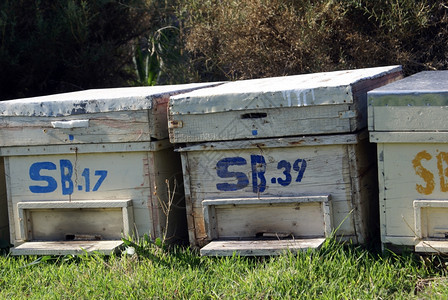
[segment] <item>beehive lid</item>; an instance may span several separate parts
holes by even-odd
[[[195,142],[241,140],[263,138],[356,132],[367,127],[367,91],[401,78],[401,66],[388,66],[383,67],[329,72],[227,82],[221,85],[174,96],[170,98],[169,122],[169,134],[171,143],[188,143]]]
[[[176,94],[219,84],[217,83],[194,84],[145,87],[137,87],[106,89],[98,89],[45,96],[5,101],[0,102],[0,147],[19,146],[82,144],[144,142],[168,138],[167,119],[167,109],[169,97]]]
[[[195,89],[215,85],[212,83],[199,83],[195,84],[173,85],[162,86],[140,87],[113,88],[111,89],[96,89],[67,93],[5,101],[0,102],[0,116],[30,116],[55,117],[84,114],[119,111],[129,111],[147,109],[152,109],[154,104],[153,99],[176,94],[182,92],[187,92]]]
[[[215,87],[196,91],[171,97],[173,101],[170,110],[171,115],[184,114],[200,114],[252,109],[310,106],[349,103],[354,102],[352,86],[361,81],[375,79],[391,73],[402,71],[400,66],[382,67],[328,72],[269,78],[245,80],[226,83]]]
[[[424,71],[402,79],[368,92],[369,104],[373,106],[448,106],[448,70],[445,71]]]
[[[424,71],[368,92],[369,110],[368,116],[369,124],[370,138],[372,142],[446,142],[448,127],[448,123],[445,121],[448,116],[448,71]],[[431,131],[431,135],[426,133]]]

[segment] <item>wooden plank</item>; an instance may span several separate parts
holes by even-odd
[[[448,199],[444,200],[432,200],[418,199],[413,201],[413,206],[420,209],[428,207],[437,208],[448,208]]]
[[[157,107],[158,102],[166,100],[168,96],[189,92],[198,89],[219,85],[219,81],[214,83],[200,83],[173,85],[166,85],[146,87],[133,87],[102,89],[95,89],[64,93],[28,98],[4,101],[0,105],[0,114],[3,116],[63,116],[87,114],[92,114],[102,112],[136,111],[141,110],[153,109]]]
[[[316,249],[320,247],[325,240],[324,238],[316,238],[314,239],[305,239],[283,240],[263,240],[241,241],[212,241],[200,250],[201,256],[230,256],[234,255],[247,256],[266,256],[283,254],[289,251],[293,252],[305,251],[309,249]]]
[[[297,203],[320,202],[326,202],[330,200],[330,195],[319,195],[315,196],[308,196],[286,197],[274,197],[252,198],[233,198],[223,199],[203,200],[202,203],[203,206],[207,206],[244,205],[256,204],[267,205],[289,203]]]
[[[389,236],[385,235],[387,236],[382,237],[383,249],[385,249],[384,244],[391,244],[401,246],[409,246],[414,247],[417,243],[418,242],[415,237],[403,236]]]
[[[69,154],[99,153],[120,152],[131,152],[154,151],[158,151],[170,148],[172,147],[168,140],[162,140],[162,141],[128,143],[116,143],[94,144],[81,144],[59,145],[33,146],[30,147],[24,146],[4,147],[0,148],[0,156],[19,156],[42,155]]]
[[[9,224],[8,213],[7,200],[6,185],[5,170],[4,161],[2,157],[0,157],[0,240],[3,240],[5,242],[9,242]]]
[[[112,208],[123,208],[127,207],[132,206],[132,200],[99,200],[77,201],[40,201],[18,202],[17,205],[18,209],[54,209],[65,209],[74,208],[78,209],[87,208],[105,208],[103,209]]]
[[[333,145],[341,145],[358,143],[360,139],[365,139],[368,131],[362,131],[361,133],[357,134],[328,135],[314,136],[307,136],[287,138],[280,138],[258,139],[254,141],[250,140],[216,142],[214,142],[187,144],[187,146],[178,147],[177,151],[181,152],[186,151],[196,151],[219,150],[235,150],[245,148],[251,149],[270,148],[284,148],[295,147],[310,146]]]
[[[417,175],[412,162],[416,156],[422,149],[416,145],[408,144],[395,145],[393,144],[382,144],[382,151],[379,152],[379,159],[383,161],[379,170],[383,177],[383,183],[381,184],[382,204],[381,209],[383,210],[384,218],[381,222],[385,222],[383,236],[400,236],[415,237],[415,230],[413,200],[422,197],[416,190],[416,185],[423,183],[421,177]]]
[[[198,240],[196,236],[196,229],[194,217],[194,211],[193,207],[191,189],[190,172],[189,161],[187,153],[183,152],[181,155],[182,171],[183,175],[184,193],[185,197],[186,213],[188,233],[188,238],[191,245],[196,245]]]
[[[11,249],[11,254],[16,255],[69,255],[67,254],[76,255],[82,255],[98,253],[109,255],[118,250],[124,243],[120,240],[112,240],[110,241],[58,241],[36,242],[27,242],[15,247]]]
[[[415,245],[415,251],[421,253],[434,253],[439,254],[444,253],[448,253],[448,241],[425,240],[424,240],[422,241],[421,241]]]
[[[203,212],[203,216],[205,228],[207,235],[211,241],[212,240],[216,239],[219,237],[218,232],[218,226],[216,212],[215,206],[209,205],[208,206],[204,206]]]
[[[384,144],[377,144],[377,153],[378,175],[378,190],[379,206],[380,234],[380,238],[383,244],[386,243],[387,229],[386,206],[386,201],[387,201],[385,193],[386,193],[385,185],[385,179],[384,168],[385,170],[384,161]]]
[[[113,142],[126,142],[149,141],[153,138],[157,138],[161,139],[167,136],[167,133],[156,133],[154,127],[147,111],[126,111],[124,112],[114,112],[102,113],[87,115],[77,115],[62,117],[3,117],[0,123],[0,146],[21,146],[44,145],[104,143]],[[51,122],[60,121],[78,120],[81,119],[89,119],[89,127],[85,128],[53,128]]]
[[[374,111],[373,107],[369,105],[367,109],[368,110],[367,119],[367,128],[369,132],[373,132],[374,130]]]
[[[370,130],[377,131],[389,131],[394,132],[405,131],[433,132],[431,131],[448,131],[448,124],[444,121],[448,115],[448,106],[375,106],[371,108],[371,113],[373,113],[373,125]]]
[[[394,143],[398,144],[413,143],[445,143],[448,139],[448,132],[439,132],[433,131],[435,132],[370,132],[370,141],[373,143]]]
[[[353,219],[352,225],[356,236],[358,236],[358,232],[366,232],[363,225],[364,220],[363,220],[360,214],[364,209],[363,207],[360,207],[360,198],[358,193],[359,189],[360,180],[359,176],[356,176],[357,172],[357,167],[356,163],[358,158],[355,153],[356,149],[351,145],[346,147],[348,160],[349,162],[348,167],[351,184],[350,183],[351,192],[347,196],[351,202],[352,209],[358,209],[358,213],[352,215],[352,221]],[[364,243],[366,238],[364,235],[360,235],[359,240],[354,241],[357,243]]]
[[[225,111],[263,108],[271,108],[337,104],[346,103],[353,103],[352,92],[352,87],[364,81],[372,81],[391,74],[401,74],[401,66],[388,66],[384,67],[369,68],[354,70],[347,70],[309,74],[258,79],[228,82],[216,87],[203,90],[198,90],[178,96],[172,98],[175,105],[171,105],[171,113],[175,115],[180,114],[191,114],[212,113]]]
[[[413,204],[414,208],[415,231],[416,238],[421,239],[423,238],[423,232],[427,227],[426,223],[422,227],[422,223],[425,223],[426,220],[426,218],[422,218],[422,211],[421,207],[418,202],[420,201],[416,200],[415,200]],[[425,237],[427,237],[428,236],[425,231]]]
[[[11,174],[10,163],[9,157],[4,157],[5,172],[6,186],[6,190],[7,206],[8,210],[9,230],[10,236],[9,240],[11,244],[14,243],[15,237],[16,237],[15,226],[15,221],[16,223],[14,212],[14,208],[12,204],[12,196],[10,180],[9,174]],[[0,159],[2,159],[1,156]]]
[[[213,114],[170,116],[169,121],[182,122],[183,126],[180,128],[169,128],[171,143],[188,143],[208,141],[237,140],[267,138],[282,136],[286,137],[290,136],[338,133],[344,133],[351,132],[351,126],[350,119],[341,117],[341,113],[350,110],[348,105],[332,105],[312,107],[288,107],[265,110],[251,110],[222,112]],[[266,117],[260,118],[245,118],[246,115],[258,115],[265,112]],[[355,126],[352,131],[363,128],[360,126]]]

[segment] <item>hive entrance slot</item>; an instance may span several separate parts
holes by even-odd
[[[415,229],[415,233],[419,241],[415,247],[415,252],[440,253],[448,253],[448,200],[414,200],[413,204],[414,208]]]
[[[206,232],[211,242],[201,249],[201,255],[231,255],[235,252],[241,255],[267,255],[278,254],[287,249],[298,251],[310,248],[318,248],[331,232],[330,195],[318,195],[316,196],[305,196],[287,197],[222,199],[206,200],[202,201]]]
[[[86,201],[48,201],[18,202],[18,207],[20,240],[26,242],[12,249],[12,253],[16,255],[28,254],[48,255],[82,254],[86,252],[97,251],[107,254],[111,253],[122,244],[122,236],[132,236],[133,212],[132,200],[90,200]]]
[[[242,115],[241,114],[241,119],[256,119],[265,118],[267,117],[267,113],[247,113]]]
[[[257,232],[255,236],[256,238],[269,239],[283,239],[294,238],[294,236],[292,232]]]
[[[71,234],[71,233],[65,235],[65,240],[68,241],[89,241],[102,240],[102,239],[101,235],[82,234]]]

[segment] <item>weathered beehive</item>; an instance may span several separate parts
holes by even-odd
[[[377,143],[378,151],[380,215],[381,219],[381,239],[384,246],[392,248],[408,247],[418,252],[448,252],[448,125],[445,120],[448,116],[448,71],[420,72],[419,73],[369,92],[369,129],[371,142]]]
[[[338,228],[337,234],[360,244],[367,240],[378,215],[376,189],[375,147],[369,144],[367,130],[367,91],[393,81],[401,77],[401,68],[397,66],[323,73],[232,82],[215,87],[172,97],[170,101],[169,128],[171,142],[177,143],[182,159],[190,244],[201,247],[202,255],[231,255],[235,251],[242,255],[266,255],[279,253],[288,248],[293,251],[311,247],[318,247],[334,228]]]
[[[0,155],[4,157],[7,188],[11,241],[14,245],[12,254],[60,254],[96,251],[109,253],[121,243],[121,237],[147,234],[154,238],[159,237],[165,232],[169,238],[181,239],[187,236],[184,205],[180,192],[173,192],[175,179],[178,188],[182,181],[180,158],[167,139],[167,103],[171,95],[204,87],[208,84],[92,90],[79,92],[0,102]],[[168,200],[167,179],[175,198],[167,225],[166,216],[161,207]]]

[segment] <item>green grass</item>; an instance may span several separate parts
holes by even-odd
[[[433,257],[421,258],[411,254],[399,256],[391,253],[375,254],[359,247],[342,245],[330,240],[319,250],[267,258],[235,257],[200,257],[194,250],[177,248],[168,251],[149,244],[146,249],[138,249],[138,255],[130,256],[122,255],[107,257],[98,256],[82,257],[15,257],[7,255],[0,256],[0,299],[142,299],[155,298],[168,299],[172,298],[191,299],[223,299],[297,298],[314,299],[318,297],[330,299],[391,299],[428,298],[448,295],[445,274],[445,264],[441,258]]]

